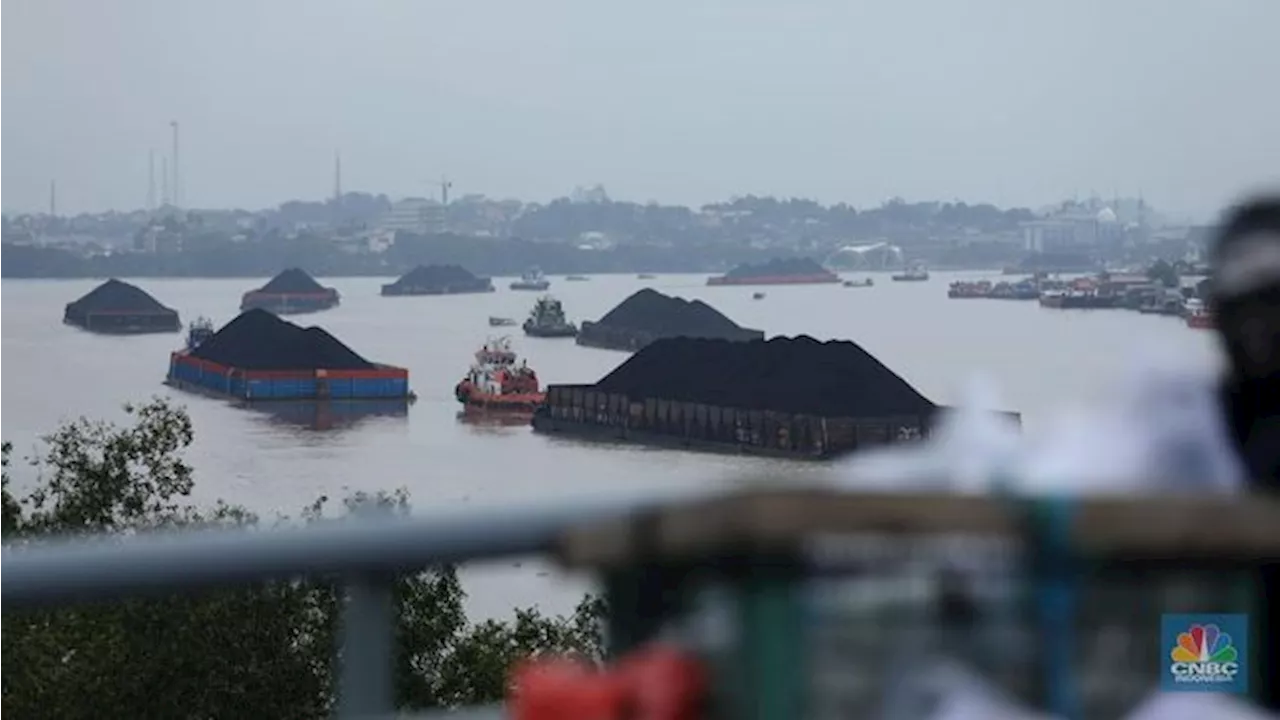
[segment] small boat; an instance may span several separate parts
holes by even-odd
[[[550,288],[550,283],[539,269],[535,267],[528,270],[521,275],[520,279],[510,284],[510,289],[515,290],[523,290],[542,291]]]
[[[891,276],[892,281],[927,281],[929,278],[929,272],[921,265],[917,264],[909,268],[905,271]]]
[[[566,320],[560,301],[549,296],[543,296],[537,301],[528,318],[523,324],[523,330],[528,335],[536,337],[576,337],[578,333],[578,327],[573,323]]]
[[[760,300],[766,297],[764,292],[755,292],[752,296],[752,300]]]
[[[466,413],[490,413],[531,416],[536,409],[545,400],[545,395],[541,390],[536,372],[523,361],[517,362],[517,355],[512,349],[508,338],[489,339],[475,354],[475,361],[465,377],[455,387],[455,397],[463,406]]]
[[[192,352],[203,342],[216,333],[212,323],[209,319],[202,316],[198,318],[189,325],[185,343],[186,352]]]
[[[656,276],[652,274],[642,273],[637,275],[637,279],[654,279]]]
[[[867,278],[857,281],[851,280],[847,280],[842,283],[843,287],[849,288],[870,287],[874,284],[872,278]]]
[[[1212,329],[1216,326],[1215,319],[1210,309],[1200,299],[1190,299],[1186,304],[1185,322],[1188,327],[1195,329]]]
[[[491,316],[489,318],[489,326],[494,327],[513,326],[517,324],[515,320],[511,318],[507,318]]]
[[[587,281],[591,279],[588,276],[578,275],[569,275],[565,277],[567,281],[578,282]]]

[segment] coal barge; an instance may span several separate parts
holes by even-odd
[[[866,448],[926,438],[941,409],[853,342],[820,342],[808,337],[780,338],[746,343],[684,338],[662,340],[649,345],[594,385],[551,385],[532,422],[538,432],[589,439],[711,451],[808,459],[828,459]]]
[[[740,341],[763,340],[763,331],[743,328],[707,304],[697,300],[690,301],[665,295],[654,290],[647,288],[636,292],[595,322],[585,321],[581,324],[576,341],[578,345],[600,348],[629,351],[639,350],[660,339],[674,337],[691,337]]]
[[[113,278],[108,280],[80,298],[66,305],[64,312],[64,323],[93,332],[107,334],[134,334],[176,332],[182,330],[178,312],[163,305],[146,292],[133,285]]]
[[[382,296],[408,296],[483,293],[494,292],[495,288],[490,278],[477,276],[459,265],[419,265],[394,282],[382,286],[381,291]]]
[[[303,270],[296,268],[291,268],[280,273],[262,287],[245,293],[242,297],[241,310],[262,309],[278,314],[293,314],[322,311],[337,306],[340,300],[338,292],[332,288],[322,286]]]
[[[722,276],[708,278],[707,285],[712,286],[743,285],[812,284],[841,283],[839,276],[829,271],[811,259],[805,258],[777,259],[758,265],[741,265]]]
[[[166,383],[179,388],[241,401],[334,400],[397,400],[407,402],[415,399],[408,386],[407,369],[369,362],[319,327],[303,328],[264,310],[254,309],[246,311],[216,332],[201,340],[192,338],[188,348],[171,354]]]

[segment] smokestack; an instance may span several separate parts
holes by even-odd
[[[342,172],[340,152],[335,150],[334,185],[334,201],[335,205],[340,204],[342,196]]]
[[[154,150],[150,150],[148,160],[149,160],[148,177],[147,206],[147,211],[154,211],[156,206],[155,156]]]
[[[179,126],[178,121],[173,120],[169,123],[172,129],[172,153],[173,157],[172,180],[172,204],[176,207],[181,207],[182,200],[181,185],[179,143]]]
[[[169,173],[168,160],[167,156],[162,156],[161,169],[161,206],[167,206],[171,203],[170,192]]]

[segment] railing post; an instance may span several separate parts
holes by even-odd
[[[393,590],[394,577],[379,575],[352,576],[345,585],[346,596],[342,617],[339,695],[340,716],[346,718],[361,718],[392,715],[395,707],[393,674],[396,619]]]
[[[346,595],[342,614],[339,689],[339,711],[342,718],[389,717],[395,709],[394,668],[395,633],[397,626],[397,610],[394,597],[395,575],[374,572],[366,572],[347,576],[344,589]],[[377,500],[367,498],[352,509],[353,514],[372,522],[393,516],[393,509]]]

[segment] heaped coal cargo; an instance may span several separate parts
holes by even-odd
[[[178,312],[163,305],[146,292],[131,284],[115,279],[110,279],[79,299],[67,304],[64,313],[64,323],[95,332],[109,334],[133,334],[180,331],[181,324]]]
[[[291,268],[280,273],[262,287],[245,293],[242,298],[241,310],[262,309],[278,314],[291,314],[321,311],[337,306],[340,300],[339,294],[335,289],[322,286],[303,270],[296,268]]]
[[[644,348],[598,382],[590,385],[551,385],[532,422],[536,430],[588,438],[715,451],[821,459],[842,455],[864,448],[926,437],[939,407],[853,342],[841,341],[822,342],[803,336],[748,342],[683,338],[659,340]]]
[[[809,258],[794,258],[790,259],[776,259],[760,264],[747,264],[736,267],[725,275],[709,278],[707,284],[711,286],[732,285],[820,284],[839,283],[840,277]]]
[[[435,295],[494,292],[495,288],[490,278],[476,276],[459,265],[419,265],[392,283],[383,285],[380,293],[385,296]]]
[[[177,387],[245,401],[309,400],[412,399],[407,369],[370,362],[319,327],[301,327],[264,310],[254,309],[246,311],[189,350],[171,353],[167,382]]]
[[[742,328],[712,307],[701,301],[668,296],[647,288],[636,292],[595,322],[584,321],[576,338],[579,345],[611,349],[633,351],[640,349],[659,339],[679,337],[708,338],[736,341],[762,340],[764,335],[763,331]]]

